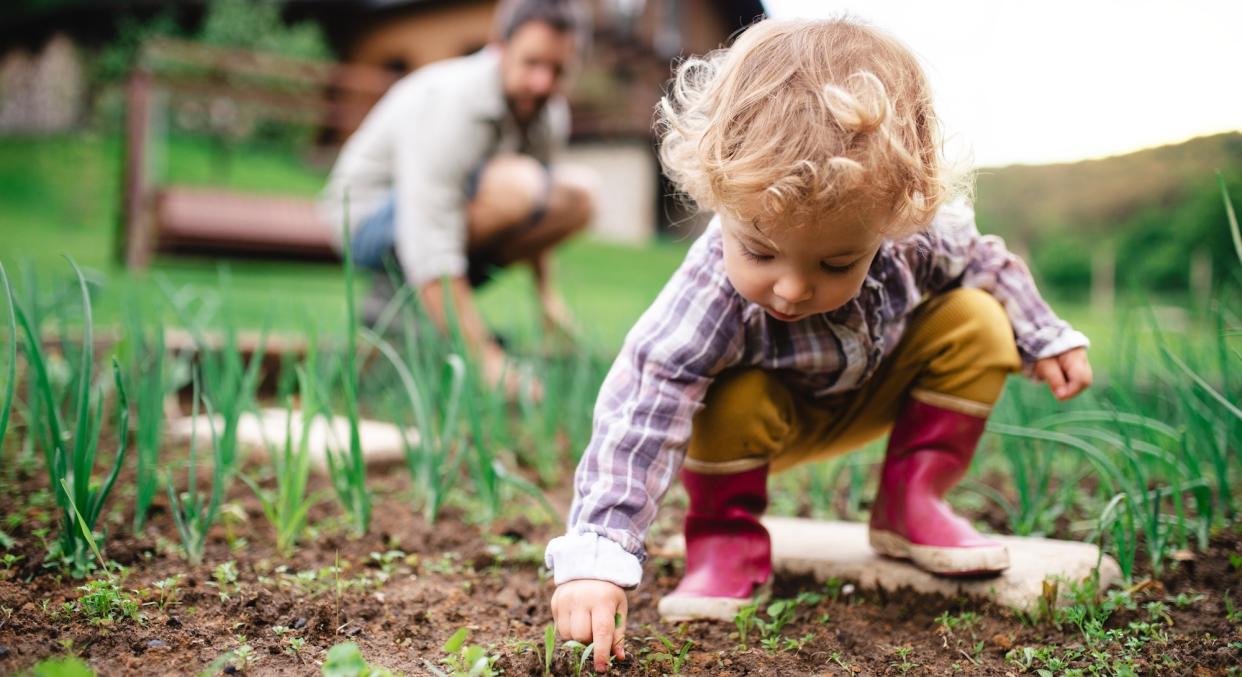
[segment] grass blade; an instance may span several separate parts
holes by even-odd
[[[7,335],[9,348],[7,356],[7,377],[5,381],[5,392],[0,409],[0,463],[3,463],[3,449],[15,393],[16,379],[17,346],[18,336],[13,294],[4,266],[0,263],[0,283],[3,283],[6,301],[7,301],[8,329]]]

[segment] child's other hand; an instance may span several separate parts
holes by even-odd
[[[1034,374],[1048,384],[1049,388],[1058,400],[1063,401],[1070,399],[1091,385],[1093,379],[1092,370],[1088,360],[1085,348],[1075,348],[1055,356],[1038,360],[1034,366]]]
[[[623,589],[610,582],[591,579],[567,581],[556,588],[551,601],[553,616],[560,640],[573,640],[586,644],[594,643],[594,668],[598,673],[607,670],[610,652],[619,660],[625,659],[623,640],[627,609],[627,600]],[[619,613],[620,623],[615,622]]]

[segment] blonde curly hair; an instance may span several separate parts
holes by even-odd
[[[895,38],[849,18],[826,20],[764,20],[753,25],[730,47],[681,62],[658,108],[656,122],[664,171],[681,191],[703,209],[726,212],[743,221],[769,225],[803,225],[846,209],[882,210],[893,216],[884,234],[896,238],[927,226],[939,206],[969,185],[969,176],[944,169],[940,132],[927,79],[912,53]]]

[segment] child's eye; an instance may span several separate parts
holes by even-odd
[[[772,255],[760,254],[752,251],[743,246],[740,248],[744,257],[753,261],[767,261],[773,259]]]
[[[839,274],[847,272],[853,268],[857,263],[857,261],[844,265],[832,265],[822,261],[820,265],[824,272],[832,274]]]

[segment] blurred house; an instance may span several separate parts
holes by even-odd
[[[761,0],[588,0],[593,10],[595,33],[586,63],[576,77],[572,91],[573,141],[567,160],[593,166],[605,184],[595,231],[609,239],[638,242],[685,219],[658,171],[651,128],[652,112],[676,57],[712,51],[764,13]],[[37,11],[0,10],[0,133],[61,131],[81,122],[90,92],[89,69],[84,64],[92,50],[115,39],[121,16],[147,17],[172,10],[182,27],[194,27],[201,17],[207,0],[84,0],[59,3]],[[434,61],[470,53],[488,43],[496,0],[289,0],[284,4],[286,21],[312,20],[320,25],[342,63],[381,68],[399,76]],[[336,144],[343,140],[340,133],[325,137]]]
[[[614,240],[638,242],[687,218],[660,175],[653,145],[652,114],[675,58],[710,51],[726,44],[731,36],[764,14],[760,0],[591,0],[595,26],[593,45],[572,90],[573,142],[567,160],[592,166],[601,176],[604,190],[594,229],[599,235]],[[290,4],[291,16],[320,18],[342,61],[387,69],[402,74],[434,61],[471,53],[488,42],[496,0],[343,0]]]

